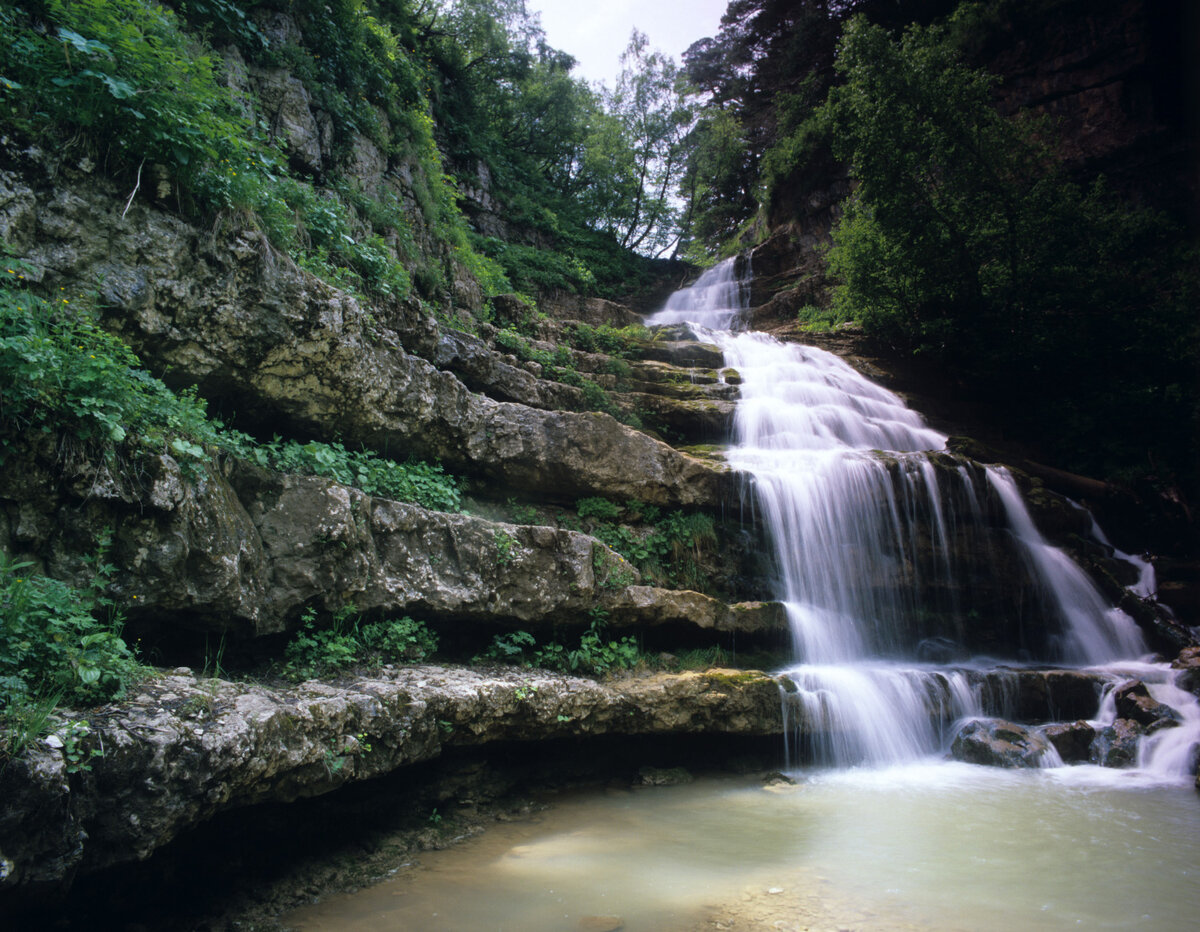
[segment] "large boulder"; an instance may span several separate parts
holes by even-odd
[[[1054,747],[1064,763],[1086,763],[1089,759],[1091,745],[1096,733],[1094,727],[1084,720],[1077,720],[1073,722],[1050,724],[1043,727],[1040,731]]]
[[[1116,768],[1131,767],[1137,763],[1140,740],[1146,732],[1136,721],[1127,719],[1118,719],[1111,725],[1098,729],[1089,749],[1089,761],[1102,766]]]
[[[1113,691],[1117,718],[1133,720],[1149,732],[1156,731],[1164,727],[1174,727],[1180,724],[1179,714],[1169,706],[1154,699],[1145,684],[1139,680],[1132,680],[1122,684]]]
[[[1180,688],[1191,692],[1200,696],[1200,647],[1191,647],[1183,649],[1171,665],[1172,669],[1180,672],[1176,675],[1175,684]]]
[[[961,725],[951,744],[951,756],[956,760],[969,763],[1012,768],[1036,768],[1057,762],[1058,755],[1053,746],[1044,736],[1023,726],[1005,720],[973,719]]]

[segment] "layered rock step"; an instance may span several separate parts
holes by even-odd
[[[449,747],[613,735],[777,735],[782,727],[778,685],[769,675],[753,671],[711,670],[701,673],[657,674],[602,682],[532,670],[421,666],[392,667],[337,684],[314,681],[280,689],[205,677],[182,668],[148,679],[128,699],[88,714],[86,728],[49,736],[0,772],[0,792],[6,804],[0,816],[0,889],[68,881],[74,874],[146,857],[176,836],[228,808],[315,795],[436,757]]]
[[[138,483],[119,481],[101,465],[83,464],[68,477],[55,469],[52,455],[31,450],[0,479],[0,540],[10,551],[62,577],[87,576],[87,559],[97,540],[111,531],[113,555],[123,568],[111,589],[136,627],[183,624],[190,629],[259,637],[296,626],[303,608],[317,608],[332,614],[350,604],[359,612],[413,614],[427,621],[474,626],[481,637],[522,626],[534,629],[583,627],[594,609],[609,611],[615,627],[672,626],[681,629],[782,635],[786,628],[779,606],[731,605],[700,593],[641,586],[638,570],[593,536],[564,528],[515,524],[463,514],[448,514],[372,496],[325,478],[282,474],[234,459],[211,465],[204,476],[186,478],[171,456],[150,457],[141,465]]]

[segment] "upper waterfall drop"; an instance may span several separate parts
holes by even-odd
[[[947,736],[931,723],[980,714],[979,701],[958,670],[980,666],[979,656],[1082,665],[1136,659],[1148,650],[1131,618],[1109,604],[1082,570],[1039,535],[1011,477],[999,467],[984,467],[944,452],[947,439],[895,396],[827,351],[740,329],[749,289],[737,276],[735,259],[706,270],[692,288],[676,292],[647,325],[690,323],[697,338],[716,343],[742,378],[732,443],[725,456],[732,467],[750,477],[774,550],[779,598],[788,608],[798,664],[786,674],[795,683],[790,712],[826,737],[812,751],[828,764],[894,763],[938,752]],[[932,666],[931,660],[956,662],[957,669]]]

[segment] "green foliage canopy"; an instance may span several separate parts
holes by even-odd
[[[1085,190],[1064,176],[1047,141],[1052,129],[1034,120],[1002,117],[991,104],[992,78],[963,65],[937,28],[910,27],[898,40],[858,16],[848,21],[836,63],[846,82],[832,89],[823,112],[837,154],[849,162],[857,187],[835,232],[828,265],[841,282],[833,296],[838,314],[859,319],[870,332],[966,376],[1077,468],[1108,474],[1155,463],[1167,479],[1189,472],[1194,419],[1197,263],[1187,236],[1159,214],[1123,203],[1098,183]],[[1121,423],[1121,436],[1099,440]]]

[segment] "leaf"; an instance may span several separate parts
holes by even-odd
[[[101,75],[103,81],[108,88],[111,95],[117,99],[127,99],[135,95],[136,91],[135,87],[124,80],[108,75]]]
[[[111,51],[107,45],[96,40],[90,40],[75,32],[64,27],[58,27],[57,35],[60,40],[70,43],[76,49],[84,54],[91,55],[99,53],[112,57]]]

